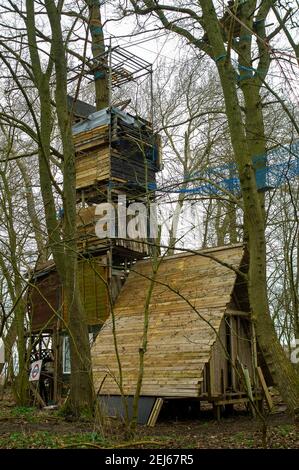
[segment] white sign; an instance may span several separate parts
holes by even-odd
[[[0,364],[4,364],[5,362],[5,353],[3,340],[0,337]]]
[[[31,368],[30,372],[29,379],[30,382],[37,381],[39,380],[41,372],[42,364],[42,360],[37,360],[39,361],[36,361],[31,364]]]

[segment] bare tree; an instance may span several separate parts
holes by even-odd
[[[203,0],[184,8],[178,1],[173,5],[162,4],[158,1],[146,0],[139,2],[131,0],[132,11],[139,17],[152,15],[162,27],[181,36],[196,49],[205,52],[214,62],[218,72],[224,98],[227,120],[234,157],[238,170],[244,209],[244,218],[250,256],[248,287],[253,320],[256,326],[258,340],[274,379],[291,410],[299,415],[299,379],[290,363],[286,360],[284,352],[278,340],[270,314],[267,293],[265,222],[264,197],[258,193],[254,171],[265,168],[265,157],[266,147],[261,95],[261,90],[269,69],[271,59],[269,41],[282,30],[280,24],[272,33],[267,34],[266,21],[274,1],[266,0],[260,4],[253,0],[242,2],[235,2],[226,8],[225,15],[217,8],[212,0]],[[264,155],[258,162],[254,163],[253,158],[257,155]],[[130,10],[124,4],[124,15],[130,14]]]
[[[5,67],[26,106],[26,112],[18,116],[5,112],[1,113],[2,122],[13,125],[27,134],[37,146],[39,175],[49,246],[64,288],[71,341],[71,390],[67,409],[74,415],[92,411],[94,404],[94,398],[90,359],[90,352],[87,327],[77,282],[76,207],[75,172],[75,155],[72,139],[72,117],[69,113],[67,102],[67,76],[68,72],[66,51],[77,19],[63,24],[62,15],[68,11],[63,10],[63,2],[43,1],[39,6],[32,0],[27,0],[24,9],[13,2],[2,2],[1,7],[3,13],[9,12],[18,28],[23,27],[22,41],[27,45],[19,50],[18,39],[9,40],[11,22],[3,32],[0,42],[1,47],[0,56]],[[64,214],[62,230],[55,201],[55,192],[61,198]],[[55,155],[63,181],[62,185],[58,184],[53,173],[53,155]],[[58,134],[62,153],[55,149],[55,141],[53,141],[54,122],[57,122]],[[39,41],[40,35],[46,36],[43,47]],[[23,73],[15,66],[17,62]]]

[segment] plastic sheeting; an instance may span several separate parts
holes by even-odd
[[[257,156],[253,158],[253,165],[255,169],[256,182],[258,190],[265,191],[278,187],[299,176],[299,140],[291,144],[279,146],[266,153],[266,155]],[[206,195],[215,194],[220,194],[224,191],[239,194],[241,190],[236,164],[233,162],[217,167],[210,167],[202,173],[196,172],[185,175],[184,181],[192,183],[193,187],[173,189],[157,189],[158,191],[172,193],[193,193]],[[199,186],[194,187],[197,181],[202,184]]]
[[[117,108],[111,107],[113,108],[106,108],[95,112],[89,115],[86,119],[79,123],[75,124],[72,128],[73,134],[77,134],[79,133],[88,131],[97,127],[110,124],[112,115],[115,115],[123,122],[128,125],[133,125],[139,128],[139,123],[137,119],[125,112]]]

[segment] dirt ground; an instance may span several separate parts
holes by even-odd
[[[261,425],[259,421],[243,414],[239,413],[232,417],[224,418],[218,423],[210,417],[202,420],[175,421],[167,420],[157,423],[154,428],[139,426],[136,439],[126,443],[122,427],[113,422],[109,423],[104,430],[104,435],[96,424],[88,422],[68,422],[60,417],[44,412],[27,412],[14,408],[0,417],[0,448],[80,448],[84,447],[107,448],[119,447],[152,448],[263,448]],[[275,414],[268,419],[267,442],[266,448],[299,448],[299,434],[294,425],[290,416],[283,412]]]
[[[208,407],[202,410],[197,419],[186,419],[161,413],[160,418],[155,427],[138,426],[135,439],[128,442],[124,436],[124,427],[116,420],[107,420],[104,429],[94,422],[87,421],[73,422],[67,421],[55,410],[39,410],[35,408],[28,408],[16,407],[12,399],[1,399],[0,404],[0,449],[17,448],[152,448],[168,449],[193,448],[208,449],[215,448],[228,449],[253,448],[299,448],[299,432],[294,425],[292,419],[287,413],[284,405],[277,401],[274,411],[267,419],[267,436],[266,441],[262,439],[262,422],[256,418],[252,418],[242,407],[234,411],[233,415],[223,417],[219,423],[215,420],[211,411]]]

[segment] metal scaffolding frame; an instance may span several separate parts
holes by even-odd
[[[136,80],[144,76],[152,73],[152,64],[139,57],[119,46],[112,47],[111,44],[104,53],[90,60],[91,65],[89,74],[93,74],[98,69],[106,69],[111,75],[111,81],[112,87],[119,87],[125,84]]]

